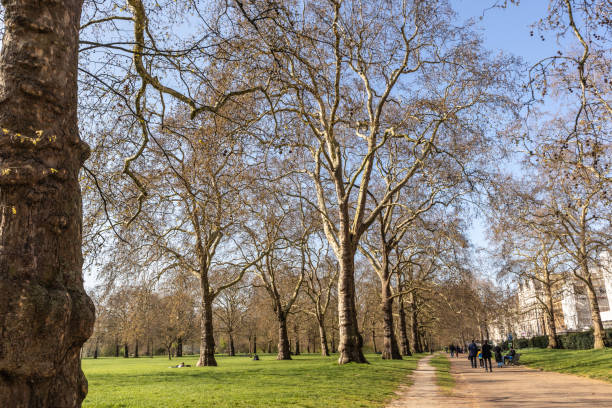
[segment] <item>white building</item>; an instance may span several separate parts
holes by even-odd
[[[592,326],[591,312],[585,284],[576,277],[570,276],[561,287],[555,288],[553,296],[557,331],[559,333],[589,330]],[[537,297],[542,298],[539,283],[532,281],[524,281],[519,284],[517,295],[517,318],[515,328],[517,336],[526,338],[546,334],[546,317],[544,309]],[[601,257],[602,265],[593,270],[593,282],[597,295],[600,311],[600,315],[605,328],[612,327],[612,311],[610,307],[612,303],[612,260],[607,253]]]

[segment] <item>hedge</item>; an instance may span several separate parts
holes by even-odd
[[[590,330],[585,332],[577,332],[558,335],[559,348],[566,349],[593,349],[594,341],[593,331]],[[517,338],[514,343],[514,347],[518,349],[523,348],[546,348],[548,345],[548,336],[535,336],[530,338]],[[604,342],[607,347],[612,347],[612,329],[605,330]]]

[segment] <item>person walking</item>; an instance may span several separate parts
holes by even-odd
[[[494,352],[495,359],[498,368],[502,368],[503,366],[503,361],[502,350],[500,346],[498,345],[496,345],[493,350]]]
[[[454,344],[451,344],[449,347],[450,353],[450,357],[453,358],[456,351],[456,348]]]
[[[483,345],[482,346],[482,360],[484,361],[485,371],[488,371],[492,373],[492,364],[491,360],[492,356],[492,347],[488,342],[488,340],[485,340]],[[488,367],[487,365],[488,362]]]
[[[478,347],[475,342],[476,341],[472,340],[468,347],[468,357],[471,363],[472,368],[476,368],[477,367],[476,363],[476,359],[478,351]]]

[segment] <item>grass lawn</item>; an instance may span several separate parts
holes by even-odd
[[[450,371],[450,362],[448,358],[445,354],[437,354],[430,360],[430,364],[436,368],[436,376],[437,384],[445,394],[451,394],[453,389],[455,385],[455,380]]]
[[[521,349],[517,351],[521,354],[520,362],[534,368],[540,368],[546,371],[553,371],[584,376],[612,382],[612,348],[608,348],[603,350],[562,350],[540,349]]]
[[[337,357],[324,358],[317,355],[295,356],[293,361],[275,361],[275,355],[260,355],[261,361],[253,361],[246,357],[217,357],[218,367],[196,368],[197,356],[182,357],[171,361],[164,357],[132,359],[114,358],[84,359],[82,366],[89,383],[89,392],[83,407],[290,407],[382,407],[392,396],[395,389],[415,368],[418,357],[405,357],[403,361],[386,361],[375,355],[368,355],[369,365],[352,364],[337,366]],[[193,366],[189,368],[168,368],[182,361]]]

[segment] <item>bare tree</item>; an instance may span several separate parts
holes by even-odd
[[[491,90],[506,82],[508,61],[491,61],[479,51],[477,42],[467,30],[450,29],[449,20],[452,13],[446,2],[393,1],[380,8],[379,4],[350,0],[342,1],[309,2],[302,8],[290,8],[289,2],[263,2],[243,7],[242,11],[261,38],[259,49],[264,49],[272,60],[271,74],[284,94],[271,107],[276,132],[282,133],[282,126],[293,126],[295,137],[281,139],[294,148],[304,150],[303,165],[317,193],[315,205],[321,216],[326,236],[339,262],[338,295],[340,363],[366,361],[361,350],[362,342],[357,323],[354,260],[360,238],[375,221],[382,210],[414,175],[424,170],[431,157],[445,154],[442,146],[448,142],[469,146],[477,134],[469,132],[479,126],[473,119],[485,112],[485,107],[500,101]],[[382,176],[375,166],[375,156],[391,142],[402,145],[396,183],[370,206],[369,190]],[[256,22],[251,16],[262,16]]]
[[[318,240],[319,250],[309,250],[306,252],[307,258],[307,264],[305,282],[305,292],[312,304],[312,307],[303,309],[306,313],[314,317],[318,326],[321,351],[321,356],[330,356],[329,351],[326,326],[326,317],[334,289],[338,271],[338,266],[336,262],[328,256],[327,251],[328,247]]]

